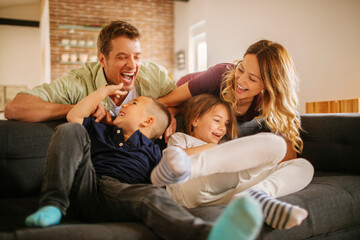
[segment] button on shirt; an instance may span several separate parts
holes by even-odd
[[[88,131],[91,141],[91,156],[93,165],[97,175],[109,176],[117,179],[122,182],[131,184],[140,183],[150,183],[150,174],[152,170],[161,159],[161,151],[158,145],[144,135],[138,130],[131,135],[129,139],[125,141],[122,129],[118,127],[95,122],[94,117],[84,118],[83,125]]]

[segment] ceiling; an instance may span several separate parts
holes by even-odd
[[[40,0],[0,0],[0,8],[12,6],[19,5],[34,3],[40,3]],[[190,0],[172,0],[175,1],[182,1],[187,2]]]

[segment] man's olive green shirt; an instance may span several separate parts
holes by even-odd
[[[107,83],[103,69],[99,62],[87,62],[81,67],[76,69],[70,70],[68,74],[60,78],[49,84],[43,84],[34,88],[20,92],[20,93],[34,95],[48,102],[63,104],[75,104],[90,94],[103,86],[105,86]],[[163,67],[154,63],[146,61],[142,61],[142,64],[135,81],[135,87],[139,96],[150,96],[156,99],[166,95],[177,86],[169,76],[167,70]],[[108,110],[110,105],[107,97],[103,101],[104,107]]]

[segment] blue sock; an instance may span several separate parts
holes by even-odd
[[[226,208],[223,213],[215,223],[208,236],[208,240],[216,240],[220,239],[233,240],[250,240],[256,238],[263,224],[263,220],[261,208],[259,203],[248,196],[243,197],[238,199],[233,200]]]
[[[59,224],[61,219],[62,215],[61,211],[56,207],[52,206],[46,206],[41,208],[37,211],[25,219],[25,225],[29,227],[47,227],[47,226]]]

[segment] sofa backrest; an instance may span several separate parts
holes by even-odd
[[[55,127],[66,121],[56,121],[40,123],[33,123],[13,121],[4,120],[0,120],[0,196],[6,197],[15,196],[26,196],[30,194],[38,193],[41,186],[47,149],[51,137]]]

